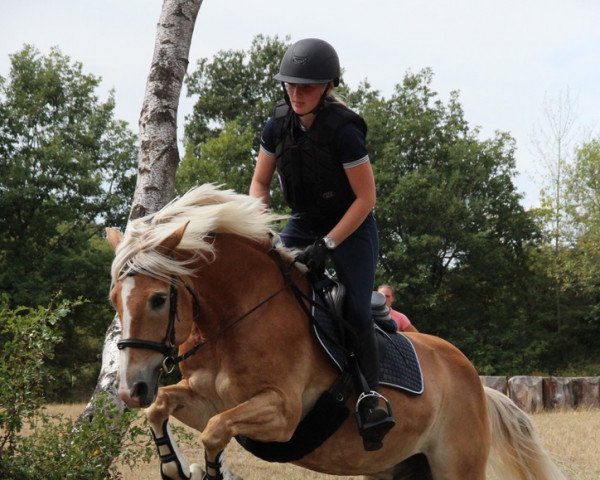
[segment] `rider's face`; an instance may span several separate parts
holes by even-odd
[[[297,115],[304,115],[312,111],[319,103],[320,99],[328,84],[303,84],[287,83],[285,84],[292,108]]]

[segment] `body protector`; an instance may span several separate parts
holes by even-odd
[[[276,152],[277,169],[285,198],[292,211],[308,221],[311,227],[318,229],[330,229],[340,220],[355,199],[355,197],[343,167],[334,149],[334,141],[336,134],[341,127],[351,122],[366,134],[367,126],[361,117],[346,107],[338,103],[324,102],[310,129],[302,135],[295,135],[298,119],[285,101],[280,101],[275,108],[273,116],[274,122],[273,133]]]

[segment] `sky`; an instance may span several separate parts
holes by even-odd
[[[515,183],[526,207],[537,205],[545,171],[533,139],[536,131],[548,129],[544,114],[545,105],[555,105],[568,93],[575,123],[573,129],[574,142],[600,135],[600,2],[593,0],[318,0],[290,1],[286,0],[204,0],[199,13],[191,46],[189,71],[193,70],[198,59],[211,57],[220,50],[248,49],[257,34],[284,37],[289,35],[292,42],[307,37],[318,37],[328,41],[337,49],[344,72],[344,80],[354,89],[364,78],[384,96],[390,96],[406,73],[431,68],[434,75],[432,86],[442,101],[448,101],[450,92],[458,90],[466,119],[471,127],[480,127],[480,139],[491,138],[496,131],[508,132],[517,140]],[[83,65],[85,72],[102,77],[100,96],[105,99],[111,89],[115,91],[116,117],[128,121],[132,129],[136,131],[154,45],[156,26],[162,5],[161,0],[0,0],[0,75],[6,77],[10,67],[9,55],[19,50],[27,42],[46,54],[52,45]],[[185,86],[180,103],[178,126],[182,136],[184,118],[192,109],[193,99],[186,97]]]

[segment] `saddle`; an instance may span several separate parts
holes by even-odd
[[[379,384],[400,390],[410,394],[419,395],[424,391],[424,383],[420,363],[413,345],[407,336],[397,331],[396,323],[391,319],[389,309],[386,305],[384,294],[374,291],[371,298],[371,307],[379,349],[380,359],[380,367]],[[316,284],[312,294],[313,306],[311,311],[313,319],[313,333],[327,356],[341,373],[348,369],[347,356],[338,332],[339,328],[328,313],[329,310],[338,314],[343,311],[343,304],[345,293],[345,289],[343,285],[330,279],[324,295],[318,295],[316,289],[323,286]]]
[[[313,332],[319,344],[340,374],[339,378],[330,389],[322,394],[311,411],[302,419],[289,442],[261,442],[240,435],[235,438],[242,447],[257,457],[269,462],[289,462],[298,460],[316,449],[336,431],[350,414],[346,404],[354,382],[349,370],[347,351],[343,345],[339,326],[330,313],[341,318],[345,293],[344,286],[328,278],[327,285],[315,284],[311,295],[312,301],[311,316]],[[373,316],[380,353],[380,384],[403,391],[407,394],[418,395],[423,392],[424,384],[420,365],[413,345],[405,335],[396,332],[396,324],[390,317],[384,296],[378,292],[373,292],[371,300]],[[322,294],[317,293],[318,288]]]
[[[387,306],[385,296],[381,293],[373,290],[371,298],[371,307],[372,317],[375,325],[385,332],[392,334],[396,333],[397,327],[390,315],[390,310]],[[328,308],[339,318],[343,318],[343,305],[345,297],[345,289],[344,285],[329,278],[327,280],[328,286],[320,288],[326,288],[323,297]],[[316,284],[316,290],[320,286]]]

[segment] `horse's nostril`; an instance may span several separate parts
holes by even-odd
[[[137,382],[132,386],[130,394],[131,393],[131,398],[138,398],[142,403],[145,399],[148,393],[148,387],[146,383],[144,382]]]

